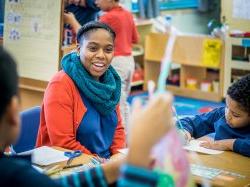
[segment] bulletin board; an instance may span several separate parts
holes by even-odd
[[[63,1],[61,0],[6,0],[5,3],[4,32],[4,38],[3,45],[13,56],[16,60],[18,64],[18,68],[20,77],[27,79],[43,81],[49,81],[58,70],[61,53],[61,38]]]
[[[232,30],[250,31],[250,1],[248,0],[221,0],[221,20],[223,20],[223,16],[226,20],[226,22],[229,26],[229,29]]]

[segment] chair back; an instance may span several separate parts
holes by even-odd
[[[20,113],[21,123],[21,132],[16,144],[12,145],[12,148],[14,152],[18,153],[30,150],[34,148],[36,143],[37,136],[40,120],[40,106],[36,106],[36,107],[31,108],[24,111]]]

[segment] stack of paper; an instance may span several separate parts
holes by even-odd
[[[32,150],[20,153],[18,154],[21,155],[32,154],[32,163],[35,164],[42,166],[46,166],[51,164],[68,160],[68,157],[64,156],[64,152],[62,151],[57,150],[53,148],[47,146],[43,146]]]

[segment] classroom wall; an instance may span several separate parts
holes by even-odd
[[[171,15],[172,17],[172,23],[176,28],[182,32],[195,34],[193,33],[202,34],[207,34],[209,33],[209,29],[207,27],[207,23],[213,18],[207,13],[200,13],[196,10],[194,9],[190,10],[165,11],[161,14],[166,15]]]
[[[198,8],[193,9],[189,9],[169,10],[163,11],[162,10],[161,15],[172,15],[172,24],[182,32],[189,33],[205,34],[209,34],[210,30],[207,26],[209,21],[213,19],[220,20],[220,13],[221,1],[219,0],[210,0],[205,7],[201,5],[200,4]]]
[[[249,31],[250,29],[250,19],[245,19],[237,18],[233,17],[233,0],[222,0],[221,7],[221,18],[225,17],[225,20],[229,27],[229,30],[234,30]],[[245,4],[242,6],[246,6]]]
[[[210,30],[207,26],[209,21],[213,19],[220,20],[220,13],[221,1],[219,0],[209,0],[208,6],[206,10],[202,8],[184,9],[173,10],[169,10],[161,11],[161,16],[170,15],[172,16],[172,24],[180,31],[185,33],[196,34],[209,34]],[[152,31],[152,25],[143,25],[137,28],[140,34],[140,44],[144,45],[144,39],[147,34]],[[135,15],[138,17],[138,14]],[[203,9],[203,11],[200,10]]]

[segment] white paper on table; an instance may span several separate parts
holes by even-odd
[[[125,155],[127,155],[129,150],[128,148],[123,148],[125,149],[119,149],[118,152],[121,153]]]
[[[64,156],[64,152],[62,151],[57,150],[53,148],[46,146],[41,146],[43,147],[36,148],[32,150],[20,153],[17,155],[23,155],[32,154],[32,163],[35,164],[42,166],[46,166],[51,164],[60,162],[68,160],[68,157]]]
[[[224,152],[225,151],[222,151],[210,149],[205,148],[200,146],[200,142],[201,143],[205,141],[193,140],[191,140],[187,146],[186,144],[183,148],[186,150],[193,151],[206,154],[220,154]]]

